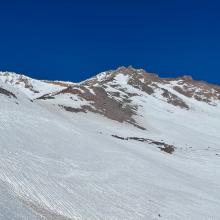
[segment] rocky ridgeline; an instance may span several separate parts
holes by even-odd
[[[189,110],[190,106],[187,102],[188,99],[193,99],[197,101],[206,103],[214,106],[220,99],[220,87],[199,81],[195,81],[189,76],[185,76],[177,78],[161,78],[156,74],[149,73],[142,69],[136,69],[130,66],[128,67],[121,67],[115,70],[112,70],[101,73],[96,76],[81,83],[71,85],[58,92],[47,94],[37,98],[45,101],[55,99],[60,100],[58,106],[67,111],[75,113],[84,112],[92,112],[100,114],[110,119],[120,122],[127,122],[141,129],[145,129],[133,118],[139,114],[137,110],[141,107],[134,100],[141,97],[150,96],[184,110]],[[64,95],[69,98],[69,105],[61,102]],[[73,105],[79,100],[84,103],[80,105]],[[73,99],[77,96],[77,100]]]

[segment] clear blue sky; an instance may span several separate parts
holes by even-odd
[[[30,76],[41,79],[56,79],[74,81],[80,81],[104,70],[113,69],[122,65],[131,65],[144,68],[149,71],[156,72],[162,76],[174,76],[186,74],[192,75],[194,78],[220,84],[220,1],[208,0],[150,0],[136,0],[132,1],[126,0],[105,0],[35,0],[6,1],[0,0],[0,69],[25,73]]]

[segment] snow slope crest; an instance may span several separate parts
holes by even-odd
[[[64,85],[54,84],[48,83],[43,81],[37,80],[31,78],[21,74],[17,74],[12,72],[0,72],[0,80],[5,83],[19,89],[19,90],[25,94],[31,99],[33,99],[43,95],[44,94],[56,91],[58,91],[64,88],[65,87]]]

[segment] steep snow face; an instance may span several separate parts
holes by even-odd
[[[170,220],[195,219],[220,219],[219,207],[220,203],[220,145],[220,107],[215,95],[213,99],[215,105],[178,92],[174,86],[184,79],[163,80],[152,74],[143,75],[142,70],[134,70],[130,68],[121,69],[103,73],[96,77],[65,89],[42,96],[38,99],[32,101],[16,86],[0,81],[0,86],[6,94],[13,94],[17,97],[0,94],[0,219],[53,219],[58,220],[83,219],[147,219],[151,220],[160,219]],[[180,100],[187,106],[176,105],[169,101],[171,98]],[[174,151],[169,151],[169,147],[173,147]],[[162,95],[166,90],[166,97]]]
[[[19,90],[25,94],[31,99],[33,99],[41,96],[48,93],[58,91],[64,89],[66,86],[63,84],[57,82],[53,83],[54,84],[45,81],[45,82],[37,80],[32,79],[26,76],[14,73],[8,72],[0,72],[0,81],[1,81],[19,89]]]

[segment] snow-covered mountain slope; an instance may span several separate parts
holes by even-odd
[[[27,95],[30,99],[33,99],[41,96],[48,93],[58,91],[63,89],[70,85],[60,82],[56,82],[45,81],[35,80],[29,77],[23,75],[10,72],[0,72],[0,80],[5,83],[17,88],[22,92]]]
[[[105,72],[84,82],[48,92],[50,88],[42,91],[40,96],[33,100],[22,91],[20,87],[10,83],[0,82],[0,214],[0,219],[133,219],[193,219],[220,219],[219,209],[220,205],[220,118],[219,87],[202,82],[198,82],[186,77],[174,79],[163,79],[155,75],[129,67]]]
[[[56,105],[70,112],[88,112],[88,111],[101,114],[108,118],[121,122],[126,122],[134,125],[140,128],[145,129],[143,122],[146,118],[144,115],[145,111],[151,107],[153,102],[159,110],[160,106],[161,106],[170,112],[183,112],[183,114],[189,115],[197,109],[201,111],[200,107],[205,111],[214,109],[214,113],[219,110],[220,98],[220,87],[208,84],[204,82],[194,81],[189,77],[181,77],[176,79],[160,78],[157,75],[148,73],[141,69],[137,70],[131,67],[128,68],[122,67],[115,70],[102,73],[93,78],[60,91],[48,94],[38,98],[54,105]]]

